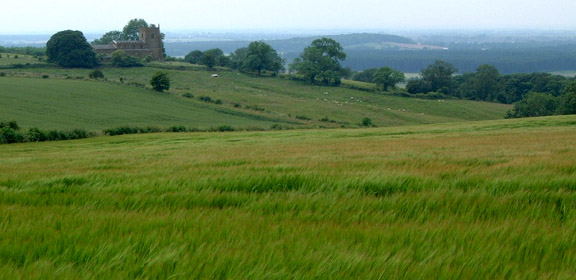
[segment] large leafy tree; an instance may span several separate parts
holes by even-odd
[[[244,68],[244,64],[246,60],[247,52],[248,54],[248,49],[247,47],[243,47],[238,49],[230,55],[230,67],[234,69],[241,70]]]
[[[198,64],[203,54],[203,52],[199,50],[196,50],[189,52],[184,58],[185,61],[190,63],[193,64]]]
[[[457,68],[451,64],[441,60],[437,60],[426,68],[421,71],[421,75],[423,80],[427,84],[430,91],[448,93],[453,90],[455,86],[452,79],[452,75],[458,72]]]
[[[328,38],[322,38],[313,41],[311,45],[305,48],[302,54],[294,62],[291,66],[291,68],[313,83],[318,79],[327,85],[339,85],[341,80],[343,69],[339,62],[345,60],[346,56],[341,45],[335,40]]]
[[[163,92],[165,90],[169,90],[170,88],[170,79],[167,73],[163,72],[156,72],[152,77],[150,81],[150,83],[154,90],[159,92]]]
[[[220,57],[223,56],[223,52],[220,48],[216,48],[214,49],[210,49],[203,52],[201,57],[199,63],[206,66],[211,70],[214,66],[219,65],[220,61]]]
[[[404,73],[389,67],[383,67],[374,72],[373,82],[377,84],[382,86],[383,90],[387,91],[390,87],[395,87],[396,84],[405,80],[405,76]]]
[[[501,90],[500,80],[500,74],[498,70],[493,66],[489,65],[480,65],[476,70],[473,80],[473,90],[475,93],[477,99],[482,100],[486,100],[490,101],[495,99],[498,94]]]
[[[558,113],[561,114],[576,114],[576,82],[573,82],[566,86],[566,87],[563,94],[560,98],[560,105],[558,109]]]
[[[99,45],[103,45],[108,44],[114,40],[118,41],[123,40],[139,40],[139,31],[140,27],[149,27],[148,23],[143,19],[132,19],[125,25],[122,31],[118,31],[116,30],[107,32],[99,39],[94,40],[91,44]],[[161,35],[164,37],[164,34]]]
[[[147,22],[143,19],[132,19],[125,25],[122,32],[123,34],[123,39],[126,40],[139,40],[139,31],[140,27],[147,27],[149,26]]]
[[[120,40],[124,40],[124,35],[122,32],[118,31],[110,31],[106,33],[99,39],[94,40],[92,43],[96,45],[104,45],[108,44],[113,41],[116,40],[116,41]]]
[[[515,104],[513,110],[508,112],[506,117],[509,118],[535,117],[553,115],[557,112],[558,102],[558,98],[552,95],[547,93],[542,93],[532,92],[527,94],[524,98]]]
[[[95,52],[86,39],[81,31],[65,30],[66,31],[61,31],[53,35],[47,43],[46,48],[46,53],[48,57],[48,61],[63,67],[78,68],[92,68],[98,64]]]
[[[243,63],[243,70],[255,72],[259,75],[261,75],[262,71],[265,70],[271,71],[277,74],[283,67],[283,61],[276,51],[271,46],[264,42],[260,41],[256,41],[251,43],[250,43],[246,51],[245,61]]]
[[[378,68],[369,68],[371,69],[366,69],[360,72],[354,73],[352,76],[352,80],[370,83],[372,83],[374,78],[374,74],[378,71]]]

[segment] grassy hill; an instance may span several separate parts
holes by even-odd
[[[576,273],[576,169],[575,116],[426,125],[386,128],[258,132],[156,134],[93,138],[86,140],[0,145],[0,273],[4,278],[113,279],[295,279],[571,279]]]
[[[95,81],[87,78],[91,70],[50,68],[1,69],[6,75],[0,78],[0,120],[15,120],[25,127],[36,127],[48,129],[83,128],[94,130],[109,128],[125,125],[166,127],[174,125],[181,125],[192,128],[206,128],[228,125],[238,128],[253,128],[269,129],[272,125],[297,128],[342,127],[358,127],[364,117],[370,118],[376,126],[390,126],[495,119],[501,119],[510,106],[499,104],[461,100],[428,100],[407,98],[343,88],[313,86],[305,83],[277,78],[262,78],[226,71],[219,71],[220,78],[211,78],[211,73],[188,64],[159,64],[155,66],[129,69],[102,68],[106,80]],[[149,78],[158,70],[167,72],[172,80],[172,87],[168,93],[159,93],[149,90]]]

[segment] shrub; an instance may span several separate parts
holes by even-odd
[[[318,120],[322,122],[336,123],[336,121],[334,120],[329,119],[326,115],[325,117],[324,117]]]
[[[143,65],[142,61],[138,58],[133,56],[128,55],[127,53],[121,50],[118,50],[114,52],[113,51],[111,60],[113,65],[119,67],[139,67],[143,66]]]
[[[362,125],[366,127],[370,127],[374,126],[374,125],[371,119],[367,117],[366,117],[362,119]]]
[[[5,144],[15,143],[24,142],[24,136],[16,130],[9,127],[4,127],[0,129],[0,143]]]
[[[208,96],[200,96],[199,99],[200,100],[204,102],[211,103],[213,102],[212,98]]]
[[[107,129],[103,131],[105,135],[114,136],[128,134],[149,133],[159,132],[163,130],[160,129],[155,127],[143,127],[145,128],[137,127],[124,126],[122,127]]]
[[[173,125],[175,126],[171,126],[168,130],[168,132],[186,132],[189,130],[185,127],[180,125]]]
[[[306,116],[300,116],[298,115],[294,117],[297,119],[302,120],[310,120],[312,119]]]
[[[93,70],[95,71],[91,71],[88,76],[89,76],[90,79],[97,79],[104,78],[104,75],[102,71],[98,70]]]
[[[30,128],[27,134],[27,140],[30,142],[41,142],[46,141],[48,140],[48,136],[46,132],[39,130],[41,129],[35,128]]]
[[[41,76],[43,77],[41,78],[45,79],[48,79],[50,76],[46,74],[45,74]]]
[[[256,111],[265,111],[265,109],[257,105],[250,105],[245,107],[248,109],[250,109]]]
[[[6,73],[4,72],[0,72],[0,77],[5,77],[6,75]]]
[[[233,131],[235,130],[232,126],[228,125],[222,125],[217,128],[217,131],[224,132],[229,131]]]
[[[181,95],[183,96],[181,97],[190,98],[194,98],[194,95],[191,93],[185,93]]]
[[[9,128],[15,130],[19,130],[20,128],[16,121],[11,121],[3,122],[5,121],[0,121],[0,128]]]

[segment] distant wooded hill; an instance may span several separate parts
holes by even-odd
[[[473,71],[482,64],[489,64],[495,66],[502,74],[576,70],[576,43],[565,43],[560,45],[516,44],[512,43],[502,44],[461,44],[457,46],[451,45],[449,47],[421,44],[408,38],[394,35],[360,33],[356,34],[320,36],[266,41],[275,49],[290,63],[295,58],[314,40],[321,37],[327,37],[337,40],[343,47],[348,56],[343,65],[357,71],[384,66],[389,66],[404,72],[418,72],[438,59],[446,61],[456,66],[460,73]],[[210,42],[169,42],[165,44],[168,55],[175,56],[184,56],[192,50],[205,50],[213,48],[220,48],[226,53],[230,53],[239,48],[247,47],[250,41],[212,41]]]

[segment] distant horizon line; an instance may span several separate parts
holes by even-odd
[[[447,28],[424,27],[420,28],[290,28],[269,28],[265,29],[249,28],[224,29],[214,28],[210,29],[206,28],[191,29],[187,28],[183,28],[179,29],[175,28],[162,30],[163,33],[170,34],[178,33],[191,34],[199,33],[220,34],[253,34],[261,33],[268,34],[318,34],[324,32],[344,32],[348,34],[353,33],[368,33],[390,34],[394,32],[421,32],[430,33],[453,32],[457,33],[462,32],[503,33],[545,32],[564,33],[576,33],[576,28],[553,28],[537,27],[499,28]],[[0,36],[36,36],[51,35],[63,30],[58,31],[12,32],[0,33]],[[104,34],[112,30],[80,30],[83,34],[97,35]],[[68,30],[78,30],[72,28]]]

